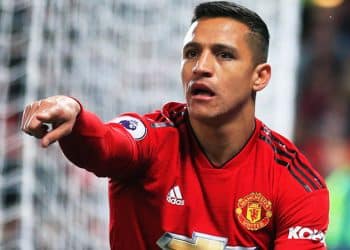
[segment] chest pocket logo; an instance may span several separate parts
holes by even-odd
[[[237,207],[235,211],[238,218],[239,222],[249,230],[254,231],[258,230],[268,225],[272,216],[272,202],[267,199],[260,193],[256,192],[253,192],[238,200]]]
[[[254,250],[258,248],[254,247],[231,246],[227,246],[228,239],[223,237],[219,237],[201,233],[194,232],[191,239],[182,235],[170,233],[166,233],[157,241],[157,245],[164,250]]]

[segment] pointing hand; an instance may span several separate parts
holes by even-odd
[[[65,136],[71,133],[77,117],[81,110],[80,104],[72,98],[65,96],[53,96],[40,100],[27,105],[23,113],[21,127],[22,131],[39,139],[41,139],[41,143],[42,147],[46,147]],[[52,124],[52,128],[50,131],[48,124]]]

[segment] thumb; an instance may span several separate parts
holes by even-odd
[[[56,127],[55,127],[50,131],[41,139],[41,143],[42,147],[46,148],[47,147],[51,144],[55,142],[65,136],[71,133],[74,123],[71,123],[67,122],[61,124]]]

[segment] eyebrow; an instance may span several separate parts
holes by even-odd
[[[239,54],[237,49],[234,47],[230,45],[218,43],[211,45],[211,50],[215,51],[226,50],[230,51],[232,53],[237,56]],[[197,42],[189,42],[184,46],[183,51],[184,51],[189,48],[200,48],[201,46],[201,44]]]

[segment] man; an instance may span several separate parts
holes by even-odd
[[[27,133],[41,139],[41,146],[45,147],[58,140],[62,150],[73,163],[100,176],[109,176],[110,228],[110,243],[112,249],[211,249],[325,249],[324,240],[328,222],[328,192],[323,180],[291,142],[268,128],[259,120],[255,118],[255,94],[266,86],[271,76],[271,66],[266,63],[269,37],[266,25],[257,14],[241,6],[227,2],[210,2],[200,4],[196,7],[191,25],[184,40],[181,76],[186,98],[186,104],[168,103],[159,111],[144,115],[132,113],[123,114],[106,124],[73,99],[65,96],[56,96],[35,102],[25,108],[22,129]],[[46,123],[53,123],[53,130],[47,131]]]

